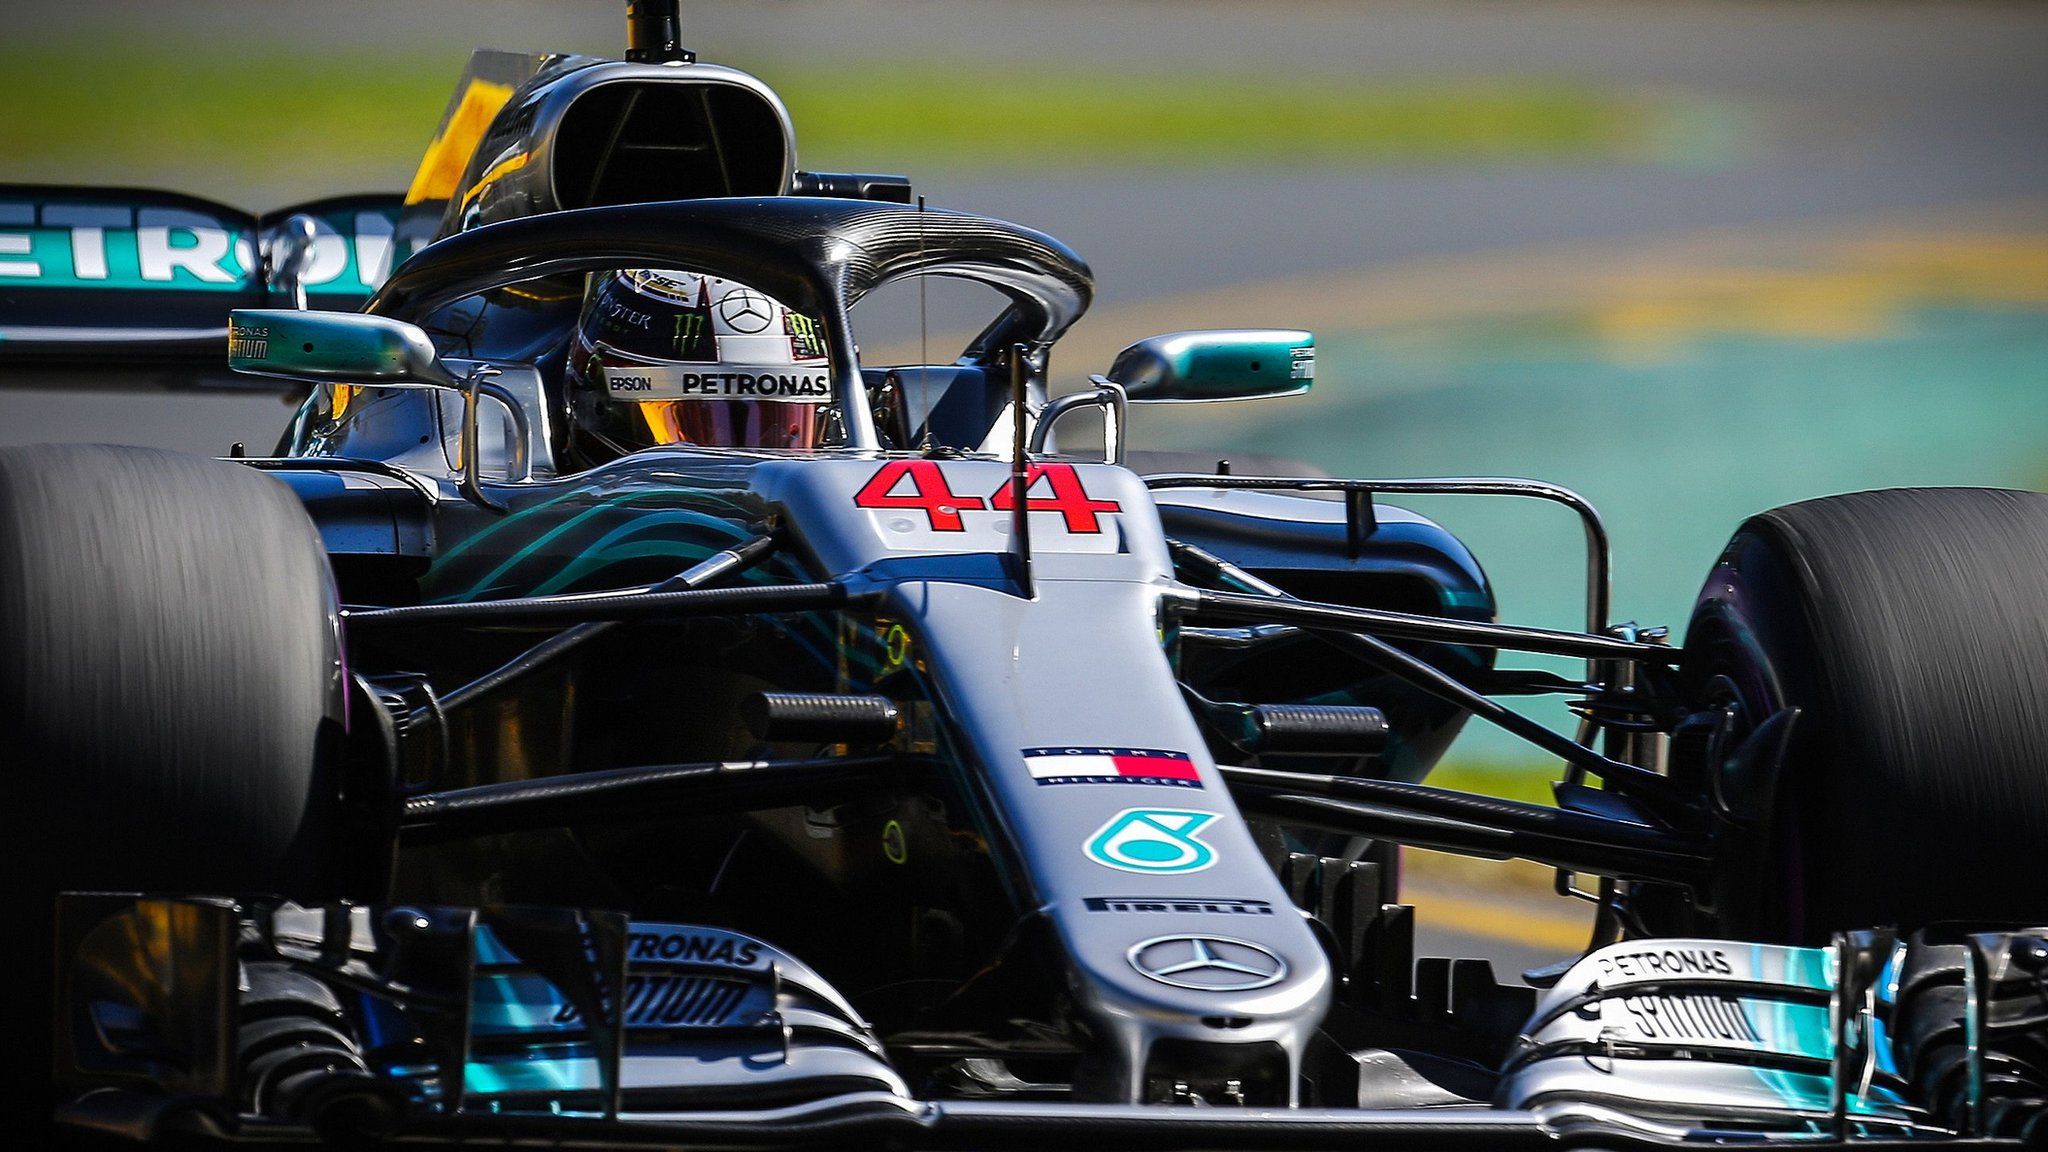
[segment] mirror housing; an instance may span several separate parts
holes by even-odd
[[[1313,383],[1315,358],[1313,334],[1298,330],[1259,329],[1194,331],[1159,335],[1134,343],[1119,353],[1106,378],[1122,386],[1131,402],[1216,402],[1293,395],[1307,392]]]
[[[478,427],[479,400],[487,396],[503,406],[515,429],[508,472],[515,483],[531,480],[530,422],[517,397],[491,380],[499,370],[481,364],[460,381],[442,364],[430,338],[417,325],[366,313],[238,308],[230,312],[228,367],[238,372],[314,382],[376,387],[449,389],[463,395],[464,411],[460,448],[463,495],[482,508],[501,514],[508,509],[482,491]]]
[[[431,340],[418,326],[385,317],[361,313],[238,308],[230,313],[228,359],[231,370],[250,374],[281,376],[294,379],[392,387],[461,388],[461,383],[441,364]]]

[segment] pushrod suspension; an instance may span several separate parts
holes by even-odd
[[[1490,857],[1514,856],[1592,874],[1679,884],[1701,883],[1712,865],[1705,843],[1666,829],[1575,812],[1405,783],[1225,766],[1220,771],[1245,811],[1283,817],[1335,830],[1423,847]]]
[[[733,588],[670,591],[636,591],[613,595],[578,595],[527,597],[465,603],[343,610],[344,623],[352,633],[427,626],[551,626],[599,620],[629,620],[820,611],[866,603],[866,594],[852,594],[842,582],[820,582]]]
[[[1566,631],[1468,621],[1383,610],[1289,600],[1276,603],[1273,597],[1196,589],[1188,599],[1191,615],[1205,619],[1252,623],[1285,623],[1308,630],[1368,634],[1385,637],[1596,659],[1615,659],[1664,665],[1676,664],[1680,654],[1670,647]]]
[[[1626,781],[1646,795],[1667,799],[1674,792],[1669,780],[1642,768],[1612,759],[1509,709],[1433,665],[1363,630],[1372,626],[1370,619],[1350,615],[1351,609],[1303,602],[1255,575],[1193,545],[1174,540],[1169,546],[1177,560],[1254,591],[1255,596],[1194,590],[1195,602],[1217,603],[1215,597],[1229,597],[1224,603],[1244,605],[1243,620],[1268,623],[1287,620],[1285,610],[1306,608],[1338,614],[1315,619],[1295,618],[1291,622],[1324,634],[1331,644],[1367,663],[1461,708],[1608,782]],[[1630,645],[1616,639],[1604,642],[1653,649],[1663,660],[1671,660],[1671,652],[1649,645]],[[1405,614],[1373,612],[1369,615],[1415,619]]]
[[[399,817],[400,833],[413,841],[577,823],[641,819],[669,809],[704,810],[720,799],[735,797],[750,805],[786,804],[849,783],[871,788],[876,782],[930,770],[927,760],[889,755],[786,760],[727,761],[637,766],[416,794],[402,801]]]

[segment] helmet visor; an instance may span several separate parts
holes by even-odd
[[[635,440],[650,445],[686,444],[810,450],[819,446],[820,406],[813,404],[733,400],[674,400],[635,402]]]

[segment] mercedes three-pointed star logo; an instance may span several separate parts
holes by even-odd
[[[1288,965],[1282,958],[1260,945],[1236,939],[1196,935],[1175,935],[1152,938],[1133,945],[1127,954],[1131,967],[1149,979],[1175,987],[1205,991],[1245,991],[1272,986],[1287,977]]]
[[[727,291],[717,302],[719,316],[736,334],[749,335],[765,331],[773,320],[773,306],[766,296],[747,288],[739,287]]]

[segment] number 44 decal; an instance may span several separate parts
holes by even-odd
[[[853,498],[856,506],[867,510],[914,509],[923,511],[933,532],[964,532],[961,511],[1015,511],[1014,497],[1007,481],[988,498],[954,493],[938,463],[928,460],[898,460],[887,463],[866,482]],[[1060,512],[1068,533],[1097,534],[1103,531],[1098,514],[1122,511],[1118,501],[1090,497],[1074,467],[1064,463],[1030,464],[1026,484],[1026,510]],[[1035,489],[1044,489],[1049,495],[1034,495]]]

